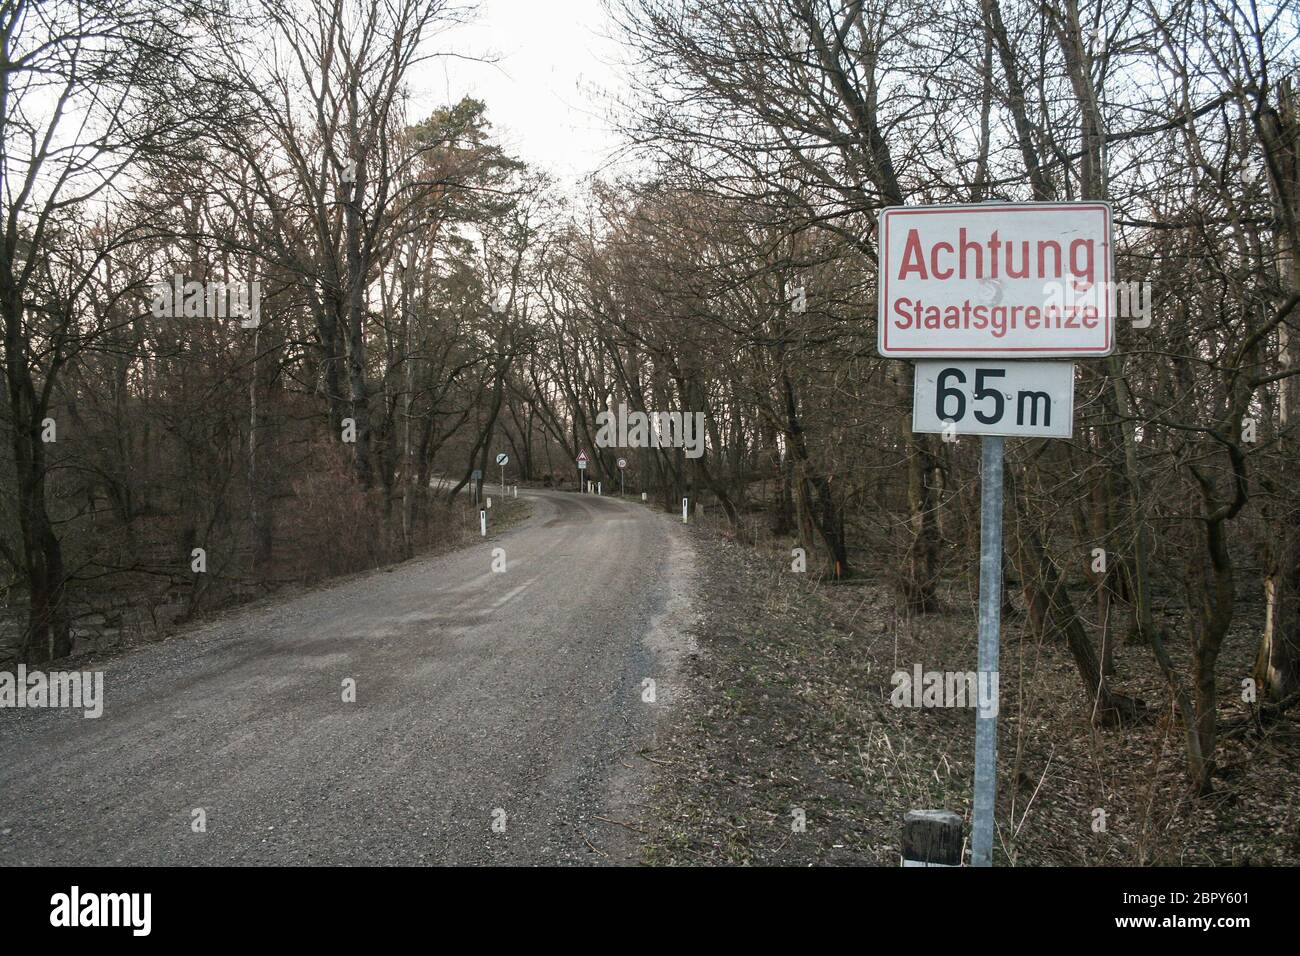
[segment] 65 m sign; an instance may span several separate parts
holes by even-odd
[[[1074,373],[1072,363],[1037,361],[981,361],[949,360],[915,362],[913,432],[1030,437],[1072,438]]]

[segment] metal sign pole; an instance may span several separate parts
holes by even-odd
[[[1004,487],[1004,437],[986,435],[982,440],[980,591],[978,651],[979,686],[989,686],[997,694],[998,686],[993,680],[999,669],[1000,620],[1002,600],[1002,546]],[[996,705],[990,714],[978,709],[976,717],[974,793],[971,861],[973,866],[991,866],[993,842],[996,787]]]

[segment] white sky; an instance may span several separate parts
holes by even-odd
[[[458,54],[436,58],[423,66],[413,79],[420,107],[444,104],[469,94],[483,100],[496,137],[508,151],[533,166],[549,172],[570,188],[606,166],[620,142],[609,125],[610,95],[620,92],[622,51],[610,38],[610,21],[599,0],[481,0],[473,23],[448,31],[435,40],[437,49]],[[495,62],[475,62],[465,57],[483,57]]]

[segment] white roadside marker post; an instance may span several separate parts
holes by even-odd
[[[682,500],[682,517],[683,523],[688,523],[688,498],[684,497]]]
[[[486,516],[487,514],[486,509],[480,510],[480,520],[481,536],[486,538],[487,528],[487,520]]]

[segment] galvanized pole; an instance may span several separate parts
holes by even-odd
[[[1004,487],[1004,437],[986,435],[982,440],[980,591],[978,654],[978,687],[990,686],[997,693],[998,685],[993,679],[999,668],[1000,617],[1002,601],[1002,544]],[[996,706],[990,714],[977,709],[975,748],[974,800],[971,861],[973,866],[992,866],[996,785]]]

